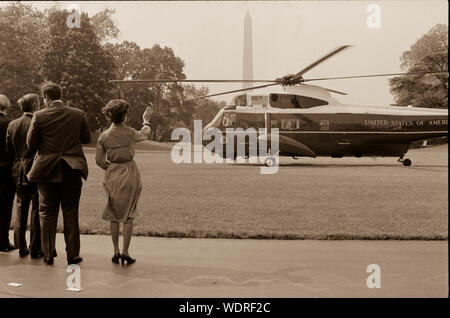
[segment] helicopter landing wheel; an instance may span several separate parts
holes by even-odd
[[[276,158],[274,157],[268,156],[270,157],[267,157],[264,161],[264,165],[267,167],[272,167],[274,166],[276,162]]]
[[[412,163],[410,159],[404,159],[402,162],[405,167],[411,166],[411,162]]]

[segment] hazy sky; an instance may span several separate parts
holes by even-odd
[[[340,45],[353,43],[354,47],[340,53],[304,75],[304,78],[400,72],[400,56],[420,37],[437,23],[448,23],[448,1],[422,1],[260,1],[177,2],[134,2],[96,1],[88,2],[72,1],[59,3],[63,8],[75,3],[91,15],[106,7],[116,9],[115,19],[121,32],[119,40],[134,41],[143,48],[158,44],[172,47],[177,55],[185,61],[185,74],[192,79],[242,79],[243,24],[245,13],[249,11],[253,24],[253,66],[255,79],[273,79],[289,73],[295,73],[314,60]],[[386,78],[312,82],[326,87],[347,92],[348,96],[334,96],[343,102],[358,104],[389,104],[393,101]],[[381,6],[381,29],[371,29],[367,27],[367,6],[374,3]],[[211,93],[241,88],[241,84],[210,84]],[[55,1],[45,2],[33,2],[34,6],[42,9],[54,5]],[[228,101],[233,95],[226,95],[217,98]]]

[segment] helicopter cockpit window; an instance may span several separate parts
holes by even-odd
[[[222,127],[226,127],[224,128],[231,127],[235,127],[236,121],[236,114],[234,113],[224,113],[223,117],[222,118]]]
[[[234,100],[235,107],[236,106],[247,106],[247,94],[243,94],[243,95],[236,96]]]
[[[270,94],[270,106],[278,108],[309,108],[317,106],[328,105],[328,102],[326,101],[310,97],[290,94]]]

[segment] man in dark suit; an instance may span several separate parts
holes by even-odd
[[[11,221],[13,202],[15,194],[15,185],[11,174],[12,162],[12,156],[6,149],[6,133],[9,122],[6,118],[6,110],[11,106],[9,99],[4,95],[0,95],[0,251],[8,252],[16,248],[9,242],[9,230]]]
[[[85,113],[81,110],[67,106],[61,101],[62,93],[61,87],[54,83],[48,82],[43,85],[42,92],[46,108],[35,112],[33,116],[27,138],[27,144],[31,152],[37,151],[30,171],[27,176],[29,180],[38,184],[40,222],[41,228],[41,243],[44,256],[44,263],[52,265],[56,255],[55,244],[58,214],[60,205],[63,212],[64,228],[64,235],[66,246],[68,264],[77,264],[83,260],[79,255],[80,247],[80,239],[78,218],[79,212],[79,203],[82,185],[82,178],[87,179],[88,167],[82,148],[82,144],[88,144],[91,139],[89,126]]]
[[[19,249],[19,257],[25,257],[31,253],[27,246],[26,235],[30,202],[32,203],[30,229],[30,245],[32,258],[41,258],[43,255],[41,251],[41,243],[39,217],[39,207],[37,185],[28,181],[26,174],[31,166],[35,154],[30,152],[26,144],[26,138],[34,111],[39,109],[39,96],[35,94],[27,94],[18,101],[24,114],[21,117],[10,122],[8,126],[6,138],[6,149],[13,155],[12,176],[15,180],[16,190],[16,214],[14,228],[14,246]]]

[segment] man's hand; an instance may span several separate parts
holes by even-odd
[[[142,117],[143,119],[144,124],[147,123],[149,123],[151,119],[153,112],[153,110],[151,106],[148,106],[145,111]]]

